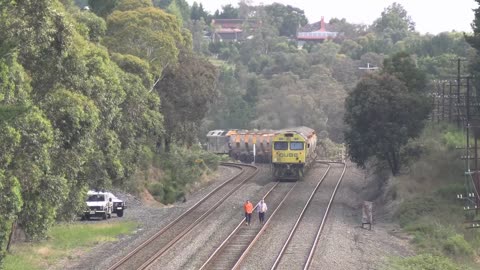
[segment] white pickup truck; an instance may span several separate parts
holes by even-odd
[[[84,212],[83,218],[88,219],[92,217],[100,217],[104,219],[110,218],[112,213],[115,213],[118,217],[122,217],[124,213],[125,206],[125,202],[119,199],[110,192],[98,191],[94,191],[92,190],[87,193],[88,197],[86,202],[88,207]]]

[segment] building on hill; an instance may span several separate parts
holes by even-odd
[[[337,38],[339,36],[339,32],[329,31],[329,25],[324,22],[324,17],[322,16],[320,21],[312,24],[308,24],[298,29],[297,34],[297,42],[299,46],[303,46],[304,43],[308,41],[317,42],[322,42],[326,40],[333,39]]]
[[[213,19],[211,24],[213,29],[211,36],[211,41],[235,41],[235,42],[244,40],[247,38],[246,35],[247,30],[253,30],[259,27],[260,23],[258,20],[250,19]]]

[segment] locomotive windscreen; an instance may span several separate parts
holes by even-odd
[[[275,142],[274,145],[274,149],[277,150],[288,150],[288,142]]]
[[[302,142],[291,142],[290,145],[290,150],[303,150],[304,148],[304,143]]]

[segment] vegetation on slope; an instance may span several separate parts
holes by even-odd
[[[390,201],[391,209],[395,209],[394,217],[404,229],[408,233],[412,235],[412,242],[420,255],[411,258],[394,260],[395,269],[466,269],[470,266],[473,270],[480,247],[480,232],[470,229],[466,229],[463,222],[466,218],[462,201],[457,199],[457,195],[465,192],[465,180],[462,174],[464,170],[464,161],[458,159],[462,152],[455,148],[464,143],[463,134],[452,127],[432,124],[425,130],[420,138],[410,141],[405,149],[416,149],[417,157],[410,160],[402,174],[390,179],[386,195],[386,200]]]

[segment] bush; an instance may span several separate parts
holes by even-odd
[[[443,247],[444,251],[449,255],[456,256],[469,256],[473,255],[473,250],[470,244],[466,241],[462,235],[456,234],[455,235],[448,237],[446,241],[444,242]]]
[[[430,212],[436,207],[436,203],[433,197],[418,197],[406,202],[405,202],[400,206],[395,215],[398,219],[400,225],[403,227],[410,223],[415,221],[419,219]]]
[[[445,145],[450,149],[455,149],[455,147],[461,146],[465,144],[465,135],[461,132],[452,128],[443,134],[443,140]]]
[[[221,157],[203,150],[197,146],[193,146],[188,148],[172,145],[170,152],[162,154],[159,159],[153,158],[153,166],[159,166],[163,172],[162,177],[159,181],[149,184],[147,188],[157,201],[165,204],[169,204],[182,199],[189,190],[190,185],[200,180],[203,175],[212,171],[216,170],[221,161]]]
[[[330,160],[338,160],[342,158],[342,153],[344,156],[346,152],[345,147],[343,144],[337,144],[332,141],[328,138],[324,138],[319,140],[317,150],[321,157]]]
[[[388,269],[397,270],[460,270],[460,268],[456,266],[447,258],[439,256],[435,256],[430,254],[424,254],[402,259],[394,259],[391,263]],[[464,270],[464,268],[461,269]]]
[[[444,186],[440,187],[434,192],[435,196],[438,196],[444,200],[449,201],[453,201],[459,204],[459,200],[456,199],[456,195],[465,193],[465,187],[462,183],[458,183],[456,184],[451,184]]]
[[[163,185],[160,183],[152,183],[154,184],[150,184],[147,188],[150,193],[157,201],[161,202],[164,200],[164,196],[165,192],[164,193]]]

